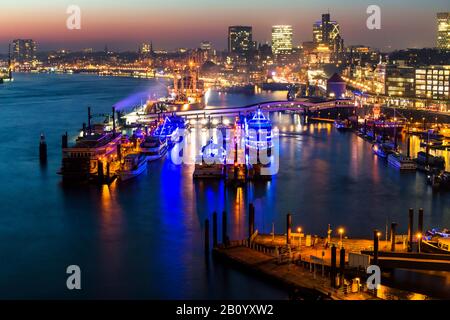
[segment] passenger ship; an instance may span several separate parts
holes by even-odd
[[[86,134],[83,136],[78,138],[74,146],[70,147],[64,145],[63,152],[62,166],[59,173],[63,176],[63,181],[86,181],[91,180],[94,176],[104,174],[104,168],[103,163],[107,166],[118,159],[118,145],[122,139],[122,135],[114,132],[106,132],[104,133],[98,133]]]
[[[395,152],[393,153],[388,155],[388,163],[392,166],[402,171],[413,171],[417,170],[417,164],[411,159],[399,153]]]

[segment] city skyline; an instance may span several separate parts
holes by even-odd
[[[211,41],[215,49],[222,50],[227,49],[227,30],[230,25],[248,25],[253,27],[254,39],[259,43],[270,42],[272,25],[281,24],[293,25],[294,33],[293,45],[297,46],[306,41],[312,41],[312,24],[319,20],[322,13],[330,12],[334,20],[339,21],[342,34],[346,41],[346,45],[367,45],[385,51],[405,48],[424,47],[434,47],[436,35],[436,13],[450,10],[446,1],[434,0],[425,5],[416,1],[400,4],[391,4],[386,1],[380,1],[382,25],[381,30],[370,30],[366,28],[366,10],[368,3],[352,4],[350,0],[341,1],[338,6],[330,1],[320,1],[313,5],[300,2],[294,4],[282,1],[261,4],[254,1],[239,3],[233,0],[221,5],[214,4],[214,11],[210,7],[210,1],[200,0],[188,6],[179,0],[165,1],[153,1],[151,5],[139,0],[133,0],[126,5],[108,4],[102,0],[91,2],[82,0],[77,2],[82,11],[82,23],[81,30],[69,30],[64,26],[67,18],[66,8],[70,3],[56,3],[48,0],[41,4],[39,9],[30,1],[23,1],[22,5],[12,4],[5,4],[0,17],[6,26],[0,32],[0,52],[7,52],[7,43],[17,38],[32,38],[39,43],[38,50],[44,51],[64,48],[74,50],[90,47],[101,49],[107,44],[110,49],[118,51],[137,50],[139,43],[152,41],[156,49],[166,49],[171,50],[182,47],[199,47],[202,40]]]

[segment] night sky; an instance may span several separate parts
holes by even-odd
[[[78,49],[89,47],[102,50],[106,43],[111,50],[136,50],[139,43],[153,41],[155,49],[173,49],[181,47],[197,47],[202,40],[210,40],[217,49],[226,49],[227,26],[232,25],[249,25],[253,26],[255,40],[259,42],[270,41],[271,26],[277,24],[290,24],[294,26],[294,39],[296,45],[312,40],[312,23],[320,18],[322,13],[330,12],[332,20],[337,20],[341,25],[342,34],[346,45],[366,44],[383,50],[412,47],[431,47],[435,45],[436,23],[435,12],[450,11],[450,2],[446,0],[352,0],[342,0],[338,1],[324,0],[307,1],[299,0],[232,0],[225,1],[209,0],[128,0],[118,1],[96,0],[23,0],[6,2],[2,0],[0,11],[0,52],[6,52],[8,42],[15,38],[32,38],[37,41],[40,50],[67,48]],[[374,31],[366,29],[366,8],[373,3],[381,7],[382,29]],[[81,30],[66,30],[67,6],[74,3],[82,8]]]

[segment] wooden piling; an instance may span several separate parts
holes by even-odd
[[[218,243],[217,238],[217,212],[214,212],[213,215],[213,247],[216,248]]]
[[[394,252],[395,252],[396,236],[396,231],[397,223],[393,222],[391,225],[391,251]]]
[[[344,278],[345,268],[345,249],[342,247],[340,250],[340,281],[339,286],[342,287]]]
[[[253,204],[251,202],[249,205],[249,226],[248,224],[249,230],[249,236],[248,234],[249,240],[250,240],[255,231],[255,208]]]
[[[424,213],[424,209],[422,208],[419,209],[418,220],[418,233],[423,234],[423,225]]]
[[[44,134],[42,133],[40,137],[39,150],[39,155],[40,161],[43,165],[44,164],[47,162],[47,145],[46,143]]]
[[[204,232],[205,238],[205,253],[208,254],[210,249],[209,246],[210,246],[209,241],[209,220],[207,219],[205,219],[205,228]]]
[[[222,242],[224,246],[227,246],[228,244],[227,227],[227,215],[226,211],[223,211],[222,216]]]
[[[409,210],[408,235],[408,252],[412,252],[413,236],[413,229],[414,213],[414,209],[410,208]]]
[[[333,246],[332,244],[331,251],[331,266],[330,273],[331,287],[334,288],[335,288],[336,284],[336,275],[337,257],[337,249],[334,244]]]
[[[373,236],[374,246],[374,252],[373,261],[373,265],[378,265],[379,246],[379,232],[378,230],[374,230]]]

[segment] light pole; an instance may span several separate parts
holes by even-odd
[[[301,236],[302,228],[300,227],[297,228],[297,232],[299,235],[299,250],[301,247]]]
[[[421,248],[422,234],[420,233],[417,234],[418,242],[418,252],[421,253]]]
[[[341,228],[338,230],[340,237],[340,246],[342,250],[343,247],[343,238],[344,230],[345,229]]]

